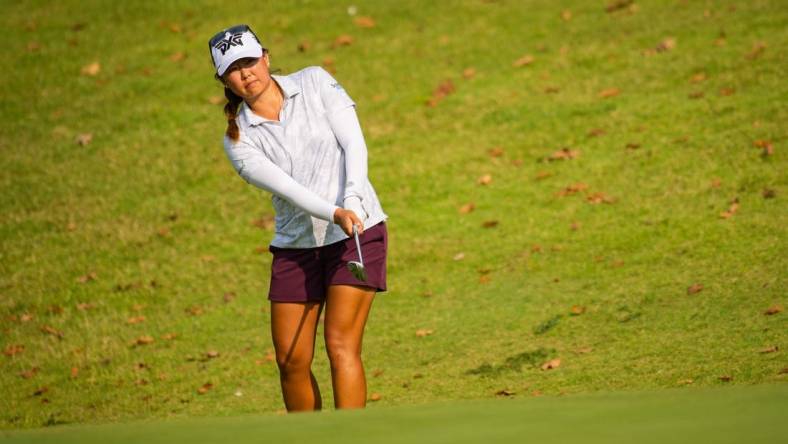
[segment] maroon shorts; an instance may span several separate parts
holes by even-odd
[[[323,246],[310,248],[281,248],[270,245],[269,250],[273,255],[269,294],[268,299],[272,301],[289,302],[324,301],[329,285],[340,284],[360,285],[374,288],[378,292],[386,292],[386,269],[387,235],[385,220],[365,230],[359,237],[364,267],[367,277],[366,282],[356,279],[347,267],[347,262],[359,260],[354,237]]]

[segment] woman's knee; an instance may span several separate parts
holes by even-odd
[[[354,362],[360,359],[361,355],[360,345],[358,339],[347,334],[333,333],[326,330],[325,339],[327,353],[332,365],[348,362]]]

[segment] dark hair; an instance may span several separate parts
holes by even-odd
[[[238,140],[240,135],[236,120],[239,106],[244,101],[241,97],[237,95],[229,88],[225,86],[224,89],[224,93],[227,100],[223,110],[228,122],[226,134],[231,140],[236,141]],[[222,83],[222,77],[215,73],[215,78]],[[264,57],[268,52],[267,48],[263,48],[263,53],[261,57]],[[269,73],[275,73],[282,70],[278,69],[273,70],[269,70]]]

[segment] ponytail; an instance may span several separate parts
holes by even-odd
[[[232,140],[236,142],[239,138],[239,129],[236,120],[239,106],[243,100],[241,97],[232,92],[230,88],[225,87],[224,90],[225,96],[228,101],[224,107],[224,112],[228,123],[226,131],[226,135]]]

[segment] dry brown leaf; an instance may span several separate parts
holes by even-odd
[[[586,309],[584,306],[574,305],[573,305],[570,310],[571,315],[580,315],[584,313],[585,313]]]
[[[676,39],[673,37],[670,37],[666,38],[655,47],[656,52],[662,52],[671,50],[675,48],[676,44]]]
[[[776,195],[776,191],[773,189],[769,188],[765,188],[762,190],[762,194],[763,198],[767,199],[774,198]]]
[[[214,350],[210,350],[205,353],[205,357],[209,359],[211,359],[216,358],[220,356],[220,354],[218,351]]]
[[[698,293],[704,289],[704,288],[703,284],[697,283],[690,285],[687,289],[687,294],[689,295]]]
[[[730,96],[734,94],[735,93],[735,89],[726,87],[719,89],[719,94],[722,96]]]
[[[765,354],[766,353],[773,353],[778,351],[779,349],[777,345],[772,345],[774,346],[767,347],[760,350],[759,349],[759,353]]]
[[[485,228],[491,228],[496,227],[499,223],[499,221],[495,220],[487,220],[482,223],[482,227]]]
[[[707,79],[707,77],[706,73],[702,72],[698,72],[691,77],[690,80],[691,83],[698,83],[703,81]]]
[[[433,330],[431,329],[418,329],[416,332],[416,336],[420,337],[424,337],[433,333]]]
[[[453,260],[457,261],[461,260],[465,258],[465,254],[463,252],[459,252],[461,253],[458,253],[453,256]]]
[[[491,157],[499,157],[503,155],[505,151],[499,146],[498,146],[488,149],[488,155]]]
[[[81,283],[85,283],[86,282],[95,280],[97,277],[97,275],[95,271],[91,271],[91,272],[77,278],[77,281]]]
[[[764,315],[772,315],[780,313],[783,309],[782,305],[777,304],[770,307],[766,310],[764,311]]]
[[[624,9],[634,4],[634,0],[615,0],[607,5],[605,9],[607,13],[611,13],[619,10]]]
[[[605,89],[599,92],[598,96],[601,98],[607,98],[614,97],[620,94],[620,90],[614,87],[612,88]]]
[[[754,146],[763,150],[761,154],[763,157],[771,156],[774,151],[773,146],[771,141],[767,140],[754,140]]]
[[[178,335],[177,333],[167,333],[162,336],[162,339],[167,340],[172,340],[179,336]]]
[[[562,20],[566,21],[570,21],[572,18],[572,13],[570,10],[566,9],[562,11],[561,16]]]
[[[186,58],[186,54],[185,53],[181,51],[177,51],[169,56],[169,59],[174,62],[179,62],[185,59]]]
[[[700,91],[693,91],[688,94],[688,98],[693,99],[699,99],[704,97],[704,92]]]
[[[747,59],[753,60],[759,57],[763,52],[766,48],[766,43],[762,42],[756,42],[753,46],[751,50],[746,56]]]
[[[63,337],[63,333],[55,328],[48,325],[42,325],[40,329],[42,332],[56,336],[60,339],[64,338]]]
[[[79,373],[79,368],[75,366],[71,368],[70,373],[70,377],[73,378],[77,378]]]
[[[514,67],[520,67],[528,65],[534,62],[534,56],[530,54],[527,54],[523,56],[514,61],[512,65]]]
[[[463,205],[458,209],[459,213],[464,214],[468,214],[474,210],[475,209],[475,205],[472,201]]]
[[[154,342],[154,338],[148,335],[144,335],[139,337],[135,340],[135,344],[138,345],[145,345],[150,344]]]
[[[561,362],[562,361],[558,358],[549,361],[543,364],[541,367],[542,370],[547,370],[554,369],[560,366]]]
[[[32,378],[38,373],[39,369],[38,367],[33,367],[30,369],[19,373],[19,377],[20,376],[25,379],[30,379]]]
[[[471,67],[467,67],[469,68],[464,69],[462,74],[463,78],[467,79],[471,79],[475,76],[476,72],[475,68]]]
[[[375,27],[375,21],[371,17],[365,16],[359,16],[354,19],[354,23],[358,26],[362,28],[371,28]]]
[[[236,295],[234,292],[230,291],[231,292],[225,292],[223,296],[223,300],[225,303],[229,303],[233,301],[235,299]]]
[[[334,74],[336,73],[335,62],[334,58],[330,56],[326,56],[328,57],[325,57],[322,63],[323,67],[330,73]]]
[[[579,154],[579,150],[573,150],[568,147],[564,147],[559,150],[552,153],[548,158],[549,161],[571,159],[576,158]]]
[[[487,274],[479,276],[479,283],[482,284],[486,284],[490,282],[491,281],[491,277],[488,275]]]
[[[204,310],[201,306],[197,305],[193,305],[185,309],[185,312],[193,316],[198,316],[203,314]]]
[[[347,46],[352,44],[354,40],[352,36],[345,34],[338,36],[334,41],[332,46],[335,48],[341,46]]]
[[[584,183],[576,183],[570,185],[566,187],[562,190],[558,192],[558,196],[566,196],[571,195],[584,190],[589,186]]]
[[[127,323],[130,324],[135,324],[143,322],[146,319],[145,316],[140,315],[140,316],[131,317],[127,319]]]
[[[78,145],[83,146],[87,145],[92,141],[93,137],[92,133],[84,133],[76,136],[75,141]]]
[[[455,91],[455,87],[451,79],[447,79],[438,85],[433,92],[432,96],[426,103],[428,106],[433,107],[435,106],[444,98]]]
[[[713,178],[710,183],[710,187],[713,188],[717,189],[718,188],[721,186],[721,179],[719,178]]]
[[[738,197],[735,197],[729,204],[729,209],[720,213],[720,218],[722,218],[727,219],[731,217],[738,211],[739,205]]]
[[[378,401],[382,399],[382,395],[380,393],[374,392],[370,395],[369,401],[375,402]]]
[[[580,354],[585,354],[589,353],[594,349],[591,347],[583,347],[575,349],[575,353]]]
[[[486,174],[484,175],[483,175],[477,179],[477,183],[481,185],[489,185],[492,181],[492,177],[490,174]]]
[[[680,385],[688,385],[693,383],[694,381],[694,380],[690,378],[691,379],[685,379],[677,381],[677,384]]]
[[[546,178],[552,176],[552,173],[548,171],[538,171],[535,177],[536,180],[541,180]]]
[[[206,393],[213,388],[213,384],[209,382],[206,383],[197,389],[197,392],[200,394],[204,394]]]
[[[733,380],[733,377],[729,375],[724,375],[719,377],[719,380],[724,382],[728,382]]]
[[[98,75],[101,69],[101,64],[97,61],[96,61],[82,67],[81,71],[82,75],[90,76],[94,76]]]
[[[615,198],[609,196],[602,192],[595,192],[587,195],[586,198],[587,201],[592,204],[609,203],[615,202]]]
[[[506,389],[504,389],[497,391],[495,394],[498,396],[513,396],[517,392]]]
[[[297,49],[300,52],[306,52],[311,46],[311,44],[307,41],[302,41],[298,44]]]
[[[587,135],[589,137],[596,137],[602,135],[603,135],[607,132],[604,129],[600,128],[592,128]]]
[[[275,219],[273,215],[266,214],[252,221],[251,224],[259,228],[266,230],[272,230],[275,225]]]
[[[640,148],[641,145],[637,143],[634,143],[630,142],[625,145],[625,148],[629,150],[634,150]]]

